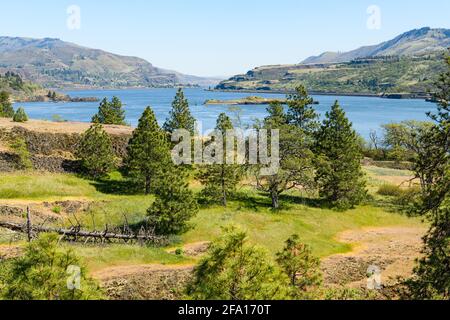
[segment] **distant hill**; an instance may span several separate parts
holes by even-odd
[[[426,27],[427,28],[418,29],[407,32],[389,41],[384,42],[380,44],[371,46],[365,46],[349,52],[340,53],[334,52],[327,52],[317,56],[310,57],[302,62],[304,64],[331,63],[348,62],[357,58],[383,56],[418,56],[433,52],[439,51],[444,49],[450,47],[450,29],[433,29]]]
[[[362,94],[407,93],[423,93],[430,89],[437,76],[444,68],[442,61],[442,54],[450,45],[450,30],[425,28],[405,33],[391,40],[375,46],[365,47],[346,53],[337,53],[329,52],[317,57],[311,57],[299,64],[263,66],[221,82],[215,89],[222,90],[277,91],[289,91],[301,84],[306,86],[308,90],[321,93]]]
[[[145,60],[135,57],[121,56],[101,50],[88,48],[51,38],[39,39],[12,37],[0,37],[0,73],[13,72],[19,74],[25,79],[46,87],[56,88],[89,87],[169,87],[179,85],[192,85],[209,86],[217,84],[220,80],[186,75],[173,71],[157,68]]]

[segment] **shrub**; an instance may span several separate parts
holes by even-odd
[[[32,163],[30,154],[27,147],[26,141],[22,138],[17,138],[10,144],[10,148],[13,150],[17,157],[16,164],[17,168],[20,170],[32,169],[33,165]]]
[[[399,197],[403,195],[403,190],[398,186],[390,184],[385,184],[381,186],[380,186],[377,192],[380,195],[384,196]]]
[[[1,297],[8,300],[85,300],[102,299],[103,295],[98,285],[91,279],[87,277],[87,272],[76,255],[69,249],[64,249],[58,248],[58,236],[54,234],[45,234],[40,236],[37,240],[27,245],[23,256],[7,264],[3,271],[1,269],[0,281]]]
[[[28,121],[28,117],[25,111],[22,107],[19,107],[15,113],[13,117],[13,121],[23,123]]]
[[[111,140],[108,134],[103,129],[102,125],[98,124],[94,124],[83,134],[76,153],[77,157],[81,159],[82,166],[87,175],[96,179],[104,177],[115,169],[117,165],[117,160],[114,153]]]

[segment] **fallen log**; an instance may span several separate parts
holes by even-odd
[[[90,239],[98,239],[103,241],[106,240],[121,240],[127,242],[137,241],[142,243],[151,243],[161,245],[167,242],[167,237],[157,236],[148,232],[133,233],[127,234],[121,234],[105,231],[101,232],[97,231],[86,231],[79,228],[63,229],[65,228],[58,229],[58,228],[30,226],[15,223],[5,222],[0,222],[0,227],[11,230],[12,231],[28,233],[28,232],[35,233],[56,233],[64,237],[71,237],[76,240],[80,238],[86,238],[86,241]]]

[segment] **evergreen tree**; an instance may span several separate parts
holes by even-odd
[[[201,171],[198,177],[201,182],[205,187],[202,191],[202,196],[210,201],[219,201],[223,206],[227,206],[228,197],[236,191],[236,187],[240,181],[243,173],[240,165],[234,164],[226,164],[226,131],[234,129],[231,119],[226,114],[222,113],[217,119],[216,130],[222,134],[223,138],[223,152],[224,158],[222,164],[214,164],[208,165],[205,169]]]
[[[31,160],[31,156],[26,142],[23,138],[17,138],[11,143],[10,147],[14,152],[17,157],[16,163],[17,165],[17,169],[22,170],[26,170],[31,169],[33,168],[33,164]]]
[[[87,175],[96,179],[101,178],[105,176],[116,168],[117,164],[117,160],[114,153],[111,140],[108,134],[103,129],[102,125],[98,124],[93,124],[82,136],[76,152],[77,157],[81,159],[82,168],[83,168]]]
[[[7,300],[87,300],[102,299],[103,295],[99,286],[92,279],[87,276],[87,271],[77,256],[71,250],[58,248],[58,240],[59,236],[54,234],[45,234],[40,236],[37,240],[28,244],[25,250],[24,255],[10,262],[4,276],[4,285],[0,285],[1,291],[0,296]],[[73,269],[75,278],[71,279],[70,269],[78,265],[80,273],[78,275],[78,269]]]
[[[3,91],[1,92],[0,93],[0,117],[11,118],[14,116],[14,110],[12,104],[10,100],[10,95],[8,92],[4,91]]]
[[[295,89],[295,93],[288,96],[287,99],[287,104],[288,108],[287,119],[288,123],[296,126],[305,132],[310,134],[317,130],[320,125],[318,121],[318,115],[315,110],[313,106],[314,102],[313,98],[309,96],[307,91],[304,86],[300,86]]]
[[[310,248],[306,245],[300,242],[298,235],[293,235],[287,240],[284,249],[277,254],[277,262],[289,278],[292,286],[295,288],[296,298],[306,298],[310,291],[317,288],[321,285],[321,281],[322,275],[320,269],[320,260],[312,255]]]
[[[113,97],[111,103],[105,98],[102,100],[99,106],[99,110],[97,114],[92,118],[92,122],[95,123],[114,125],[125,125],[125,112],[122,108],[122,102],[117,97]]]
[[[172,109],[169,117],[163,125],[163,129],[167,132],[171,134],[178,129],[184,129],[189,131],[193,136],[195,133],[195,118],[191,114],[188,101],[185,97],[182,89],[180,88],[176,94],[175,98],[172,104]]]
[[[347,118],[344,111],[336,100],[330,112],[326,112],[326,118],[317,134],[317,152],[320,158],[318,165],[316,179],[319,186],[320,196],[324,198],[333,206],[344,211],[360,203],[366,197],[365,180],[361,167],[362,153],[356,132],[352,129],[352,125]]]
[[[436,84],[436,92],[435,97],[438,102],[438,110],[436,114],[430,114],[431,119],[435,121],[435,126],[423,134],[419,135],[420,139],[419,143],[422,147],[416,159],[415,168],[416,174],[422,181],[422,199],[416,206],[418,213],[426,216],[432,225],[424,239],[423,257],[414,271],[414,278],[408,283],[413,299],[431,299],[435,298],[450,299],[450,50],[445,59],[447,71],[442,74]]]
[[[194,277],[187,287],[187,293],[192,299],[199,300],[280,300],[288,298],[291,294],[288,283],[287,277],[279,271],[277,267],[270,262],[269,258],[265,252],[259,248],[249,244],[246,233],[239,231],[234,228],[228,228],[222,236],[211,244],[207,254],[200,262],[194,270]]]
[[[13,117],[13,121],[15,122],[19,122],[21,123],[26,122],[28,121],[28,117],[25,111],[22,107],[19,107],[15,113]]]
[[[279,145],[280,167],[275,174],[268,176],[261,176],[260,173],[261,166],[255,166],[258,189],[268,193],[272,201],[272,209],[278,209],[280,208],[279,198],[282,193],[300,187],[306,190],[311,189],[314,185],[314,155],[310,149],[310,140],[304,130],[295,125],[286,123],[288,117],[285,113],[283,107],[278,103],[269,106],[267,110],[269,114],[264,120],[262,128],[267,130],[278,129],[280,137]]]
[[[172,164],[170,151],[164,131],[159,127],[154,113],[150,107],[147,107],[139,121],[138,127],[134,131],[128,146],[124,166],[126,175],[133,179],[144,187],[145,194],[149,194],[152,189],[153,180],[158,178],[165,167]]]
[[[152,206],[147,210],[148,218],[148,223],[150,227],[154,228],[156,234],[161,235],[178,235],[184,233],[190,229],[189,220],[195,216],[198,211],[198,205],[193,193],[189,190],[184,171],[174,168],[169,167],[163,172],[162,177],[159,181],[156,196],[156,200]]]

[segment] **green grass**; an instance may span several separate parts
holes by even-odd
[[[191,263],[192,261],[183,257],[168,253],[162,248],[154,248],[145,246],[133,245],[126,245],[114,244],[116,245],[98,246],[66,245],[68,247],[70,246],[76,253],[81,258],[85,261],[89,270],[94,271],[113,266],[148,264],[162,264],[166,265],[187,264]]]
[[[194,228],[179,238],[178,248],[184,244],[212,240],[221,234],[221,227],[233,224],[247,230],[251,241],[266,248],[272,255],[282,247],[285,240],[293,234],[298,234],[303,241],[311,246],[315,254],[321,257],[351,251],[351,245],[338,242],[336,238],[340,232],[367,227],[401,226],[418,226],[422,223],[417,219],[410,218],[375,205],[362,206],[347,212],[339,212],[318,207],[316,201],[302,197],[297,191],[282,197],[283,209],[274,213],[270,208],[270,201],[268,197],[247,188],[242,190],[240,199],[231,201],[228,208],[218,206],[202,207],[198,215],[192,221]],[[109,182],[100,187],[88,181],[72,175],[25,173],[0,174],[0,199],[16,199],[50,201],[65,198],[85,198],[96,202],[84,215],[79,214],[78,218],[86,228],[104,229],[106,225],[113,226],[122,226],[126,220],[130,224],[138,223],[144,219],[148,208],[155,199],[151,196],[123,194],[120,186],[123,180],[119,175],[113,175]],[[73,247],[85,259],[90,267],[97,269],[111,265],[159,263],[167,264],[188,263],[186,259],[167,253],[164,249],[122,245],[113,245],[104,247],[80,246]],[[407,172],[390,169],[368,168],[369,181],[381,175],[407,176]]]
[[[84,180],[73,175],[65,174],[57,174],[20,172],[18,173],[4,173],[0,174],[0,199],[6,199],[39,200],[47,201],[62,198],[88,198],[97,197],[101,195],[92,184],[90,181]]]

